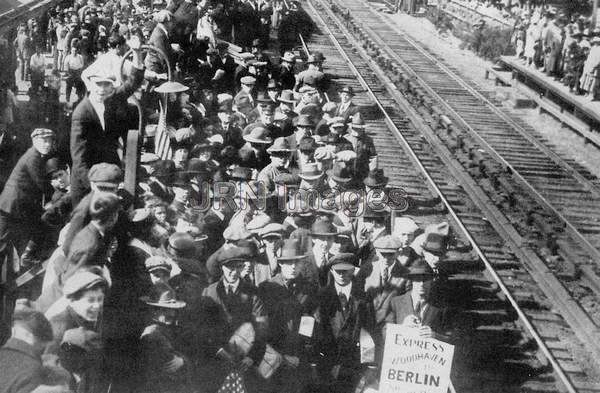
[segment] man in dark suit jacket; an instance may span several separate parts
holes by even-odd
[[[355,95],[351,86],[346,86],[339,92],[341,100],[341,102],[339,103],[335,113],[335,117],[341,117],[344,119],[344,123],[347,124],[350,118],[359,111],[359,107],[351,101]]]
[[[95,266],[105,266],[109,257],[109,249],[111,245],[111,238],[110,231],[118,221],[120,202],[116,194],[110,193],[98,192],[92,199],[90,206],[90,212],[91,220],[74,238],[67,256],[61,276],[61,282],[65,282],[70,277],[79,269],[83,267]]]
[[[356,255],[351,253],[339,253],[328,262],[334,279],[332,283],[320,291],[318,297],[318,308],[316,314],[316,321],[318,325],[317,336],[317,346],[324,355],[320,370],[326,374],[321,376],[322,380],[331,378],[330,392],[348,392],[355,388],[362,371],[360,351],[360,335],[363,328],[367,333],[373,334],[375,320],[372,302],[361,288],[353,282],[354,271],[356,264]]]
[[[445,308],[440,304],[440,300],[436,296],[432,296],[432,286],[434,274],[430,266],[421,258],[413,263],[408,269],[407,277],[412,281],[412,290],[401,295],[395,297],[391,300],[390,307],[390,311],[386,318],[386,322],[411,326],[417,328],[422,337],[429,337],[440,338],[446,327]]]
[[[111,70],[98,70],[95,75],[90,75],[88,86],[90,90],[89,96],[83,99],[75,109],[72,118],[70,145],[71,154],[73,162],[71,188],[73,204],[77,204],[89,190],[88,171],[95,164],[102,162],[112,163],[120,166],[121,162],[118,152],[120,137],[126,142],[128,129],[137,127],[137,116],[132,114],[127,103],[127,99],[141,84],[143,77],[143,72],[139,52],[139,41],[132,43],[134,50],[134,66],[132,72],[124,84],[115,89],[114,84],[117,76],[109,74]]]
[[[259,365],[264,354],[264,340],[266,336],[267,317],[264,305],[258,294],[256,287],[240,279],[240,274],[244,262],[249,258],[244,247],[231,246],[219,253],[218,259],[223,275],[222,279],[207,287],[203,292],[206,302],[204,315],[207,326],[221,328],[212,330],[220,332],[220,337],[216,337],[213,342],[217,344],[215,350],[228,348],[227,343],[234,334],[244,325],[249,324],[253,326],[256,336],[254,343],[242,353],[240,362],[245,369]],[[225,375],[222,371],[227,371],[227,367],[212,368],[221,361],[213,356],[203,362],[204,366],[211,369],[213,374],[199,373],[208,376],[202,386],[207,386],[207,391],[212,391],[208,386],[212,383],[221,383]],[[254,372],[248,372],[244,375],[247,389],[251,392],[257,389],[252,387],[258,384]],[[225,350],[220,353],[228,352]]]
[[[45,196],[50,196],[52,191],[49,179],[46,175],[46,163],[52,150],[54,141],[54,131],[46,129],[38,128],[31,133],[33,144],[18,161],[12,171],[0,196],[0,259],[4,256],[12,242],[20,240],[26,242],[30,239],[32,243],[39,245],[43,243],[44,233],[41,217],[43,213],[43,200]],[[25,244],[18,244],[17,246],[20,252]],[[30,248],[36,248],[32,244]]]
[[[377,329],[381,329],[385,323],[385,319],[390,310],[391,299],[406,292],[410,288],[410,284],[406,276],[408,270],[396,260],[399,253],[400,242],[388,234],[375,240],[374,245],[376,252],[374,258],[362,265],[357,275],[357,281],[364,285],[364,290],[372,300],[376,316]]]
[[[297,239],[288,239],[282,248],[281,255],[276,258],[281,271],[274,277],[268,281],[261,283],[259,287],[259,295],[264,302],[269,319],[269,342],[278,352],[284,356],[285,361],[283,365],[273,377],[272,382],[278,388],[274,391],[289,392],[300,392],[309,379],[309,369],[306,360],[310,360],[307,348],[312,340],[312,332],[305,331],[299,332],[302,318],[312,318],[317,305],[316,300],[317,287],[298,275],[298,263],[305,257],[300,249],[300,245]]]
[[[30,309],[25,308],[16,310],[13,316],[13,324],[12,335],[0,350],[0,393],[28,393],[46,382],[48,372],[43,368],[41,356],[45,345],[52,340],[52,328],[49,322],[42,313]]]
[[[152,32],[148,40],[147,44],[161,50],[168,59],[164,59],[154,51],[150,51],[146,56],[144,60],[144,64],[147,69],[158,74],[162,74],[167,72],[167,68],[165,61],[169,63],[174,73],[175,67],[175,55],[171,46],[170,37],[172,33],[174,24],[174,18],[172,13],[166,10],[162,10],[157,13],[154,19],[157,23]]]

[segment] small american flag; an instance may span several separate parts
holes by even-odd
[[[166,114],[167,116],[166,102],[163,106],[163,98],[161,95],[160,106],[159,121],[157,127],[155,141],[155,154],[163,160],[170,160],[173,154],[170,143],[170,136],[167,129]]]
[[[226,377],[222,385],[218,391],[218,393],[246,393],[246,389],[245,389],[242,375],[238,370],[234,370]]]

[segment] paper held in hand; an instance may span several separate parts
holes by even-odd
[[[450,382],[450,375],[454,350],[454,346],[432,338],[420,338],[417,330],[402,325],[388,324],[386,328],[385,346],[381,371],[379,393],[447,393]]]

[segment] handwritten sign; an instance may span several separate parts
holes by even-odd
[[[400,325],[388,324],[386,330],[385,344],[380,381],[379,393],[447,393],[450,381],[450,374],[454,350],[454,346],[432,338],[420,338],[415,329]]]

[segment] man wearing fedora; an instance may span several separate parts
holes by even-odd
[[[298,176],[302,179],[299,188],[307,191],[308,196],[316,198],[318,199],[314,201],[310,201],[312,209],[319,206],[314,203],[321,203],[321,197],[328,191],[326,182],[325,181],[325,173],[320,168],[318,163],[314,162],[310,162],[304,164]]]
[[[360,112],[352,116],[352,121],[349,126],[349,132],[343,136],[343,139],[351,144],[352,150],[357,154],[353,164],[353,170],[354,182],[360,185],[365,177],[368,175],[369,171],[378,168],[378,155],[372,138],[366,134],[366,125]]]
[[[317,346],[324,355],[320,360],[319,369],[322,381],[329,382],[329,391],[342,393],[350,391],[356,387],[362,369],[360,351],[360,341],[361,329],[371,334],[374,330],[375,320],[372,302],[360,286],[355,283],[354,274],[357,263],[356,255],[349,253],[338,253],[327,263],[333,278],[331,283],[319,291],[318,298],[318,306],[315,316],[317,327],[316,338]]]
[[[243,159],[243,165],[255,169],[259,171],[268,165],[270,161],[269,156],[266,150],[268,146],[272,144],[273,140],[269,135],[268,130],[260,126],[255,128],[248,134],[242,137],[247,142],[238,152],[239,156]]]
[[[165,283],[158,283],[153,286],[148,295],[141,298],[149,308],[150,318],[150,323],[144,328],[140,338],[140,371],[143,376],[139,381],[142,382],[141,391],[161,393],[166,392],[183,392],[191,388],[191,374],[193,370],[193,362],[183,354],[184,347],[181,342],[176,324],[178,317],[178,313],[186,307],[186,303],[176,298],[175,291]]]
[[[242,247],[233,246],[225,248],[219,253],[217,261],[221,268],[222,276],[220,280],[208,286],[203,292],[205,307],[203,315],[205,325],[211,327],[217,336],[212,342],[214,343],[212,355],[203,366],[213,371],[210,375],[210,381],[206,381],[207,391],[212,391],[209,386],[213,385],[217,388],[223,380],[228,367],[221,362],[217,356],[217,352],[240,358],[239,367],[245,371],[244,376],[246,386],[250,392],[258,391],[259,382],[255,373],[249,369],[260,364],[265,351],[264,347],[267,334],[268,319],[264,304],[258,295],[256,287],[241,280],[240,275],[244,262],[247,258],[246,252]],[[252,325],[254,338],[253,343],[249,348],[244,344],[245,351],[231,347],[228,343],[234,334],[238,336],[248,329],[242,326]],[[247,337],[246,342],[251,342]]]
[[[352,175],[348,167],[344,163],[336,162],[333,165],[332,169],[328,170],[327,173],[328,178],[327,183],[330,190],[339,194],[347,190],[352,180]]]
[[[320,287],[326,286],[330,280],[328,262],[334,256],[331,252],[331,248],[335,237],[338,233],[337,229],[328,218],[317,218],[311,227],[310,233],[311,245],[310,249],[308,250],[306,262],[300,266],[300,273]]]
[[[269,320],[269,336],[268,341],[284,358],[283,364],[278,371],[272,378],[271,383],[275,391],[294,393],[301,392],[309,379],[309,362],[312,354],[310,350],[314,331],[313,315],[317,305],[317,287],[302,277],[298,271],[299,264],[305,257],[296,239],[289,239],[284,242],[280,253],[276,258],[280,272],[268,281],[260,284],[258,293],[265,303],[265,307]],[[302,325],[303,321],[307,326]]]
[[[281,127],[283,133],[286,137],[293,134],[295,125],[294,126],[294,121],[298,114],[294,111],[296,102],[293,90],[283,90],[278,98],[279,104],[275,110],[275,117],[279,113],[283,115],[283,119]]]
[[[275,191],[275,185],[274,180],[276,176],[285,173],[289,173],[289,161],[292,150],[287,139],[279,136],[274,142],[273,145],[266,149],[269,154],[271,163],[262,169],[259,173],[257,179],[260,182],[264,184],[268,192],[272,192]]]
[[[348,123],[355,114],[359,112],[359,107],[352,101],[354,96],[354,92],[352,86],[344,86],[339,92],[340,102],[336,109],[334,116],[337,117],[341,117],[344,119],[344,123]]]
[[[302,86],[307,85],[311,86],[323,92],[327,90],[326,76],[323,72],[319,70],[320,64],[325,59],[321,60],[314,55],[309,55],[305,63],[308,65],[308,68],[298,74],[296,80],[296,84],[294,87],[294,91],[298,91]]]
[[[275,76],[279,83],[282,90],[289,90],[293,89],[296,83],[296,77],[295,73],[294,68],[296,61],[295,55],[290,51],[286,51],[282,57],[279,65],[275,71]]]
[[[299,146],[301,140],[306,137],[311,137],[314,130],[315,126],[314,122],[310,116],[306,115],[300,115],[297,120],[296,129],[294,133],[286,137],[290,146],[292,150],[297,150]],[[297,153],[292,156],[292,166],[301,169],[297,163],[298,159],[298,155]]]
[[[389,312],[385,319],[387,323],[401,324],[415,328],[418,332],[420,336],[425,338],[436,337],[441,338],[446,326],[446,311],[439,298],[432,290],[432,286],[434,277],[434,273],[430,266],[421,258],[413,263],[408,269],[406,276],[411,282],[412,289],[400,295],[396,296],[391,300],[390,305]]]

